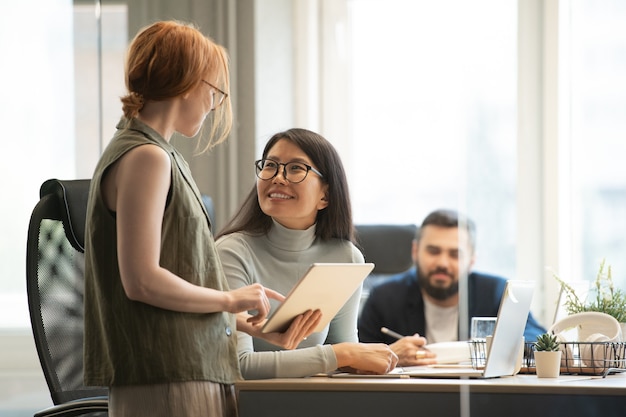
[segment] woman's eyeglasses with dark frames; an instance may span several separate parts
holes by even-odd
[[[324,177],[320,171],[309,165],[301,162],[294,162],[282,163],[269,159],[261,159],[256,161],[255,160],[256,173],[257,177],[262,180],[270,180],[277,176],[279,172],[280,166],[283,166],[283,175],[285,179],[291,183],[301,183],[307,176],[309,171],[312,171],[320,177]]]

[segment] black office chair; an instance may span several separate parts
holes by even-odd
[[[357,246],[362,250],[366,262],[371,262],[376,265],[364,282],[361,303],[361,307],[369,295],[370,289],[390,276],[406,271],[413,266],[411,251],[412,242],[415,237],[417,226],[413,224],[400,225],[386,224],[378,224],[374,225],[356,225]]]
[[[84,283],[84,238],[86,209],[90,180],[77,180],[65,181],[53,179],[43,183],[40,190],[40,198],[31,215],[27,241],[27,291],[32,330],[39,358],[54,405],[35,414],[35,417],[54,416],[108,416],[108,391],[106,387],[88,387],[83,385],[83,305]]]

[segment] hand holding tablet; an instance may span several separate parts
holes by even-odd
[[[284,332],[296,316],[308,310],[321,310],[322,317],[314,332],[322,331],[358,288],[375,266],[371,263],[314,263],[287,295],[285,300],[270,317],[263,327],[262,333],[279,332]]]

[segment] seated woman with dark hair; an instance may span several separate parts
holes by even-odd
[[[257,282],[286,295],[312,263],[364,263],[363,254],[355,247],[351,206],[347,182],[341,159],[332,144],[316,133],[303,129],[291,129],[273,136],[266,145],[261,159],[255,162],[258,180],[238,212],[217,238],[217,247],[230,288],[235,289]],[[364,373],[386,373],[395,367],[398,357],[384,344],[358,344],[357,327],[360,293],[360,288],[321,332],[309,334],[320,319],[319,312],[308,312],[298,317],[284,334],[261,334],[262,323],[252,324],[238,317],[238,352],[242,375],[247,379],[283,377],[303,377],[344,367]],[[284,350],[279,347],[298,348],[294,350]]]

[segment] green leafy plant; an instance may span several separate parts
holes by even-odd
[[[605,273],[605,261],[603,258],[594,283],[594,290],[590,292],[591,298],[582,299],[577,296],[573,288],[553,273],[554,278],[558,281],[566,297],[564,305],[569,314],[574,314],[584,312],[601,312],[613,316],[620,323],[626,322],[626,294],[621,290],[614,287],[611,274],[611,267],[609,264]]]
[[[557,339],[557,336],[551,333],[545,333],[538,336],[536,341],[534,343],[535,347],[535,351],[559,351],[560,344]]]

